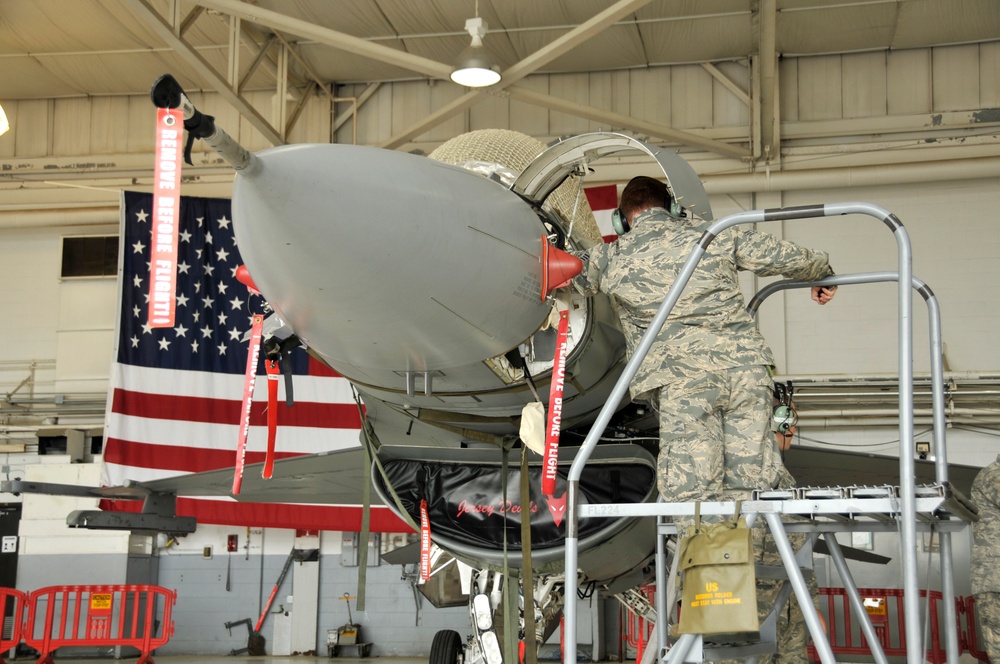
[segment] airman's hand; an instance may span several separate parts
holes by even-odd
[[[811,296],[814,301],[821,305],[824,305],[831,300],[832,300],[837,290],[836,285],[831,287],[813,287],[811,290],[812,294]]]

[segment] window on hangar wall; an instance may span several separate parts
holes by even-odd
[[[107,276],[116,276],[118,269],[118,258],[119,236],[84,236],[80,237],[63,237],[62,254],[61,277],[65,278]]]

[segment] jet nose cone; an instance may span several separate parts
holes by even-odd
[[[258,154],[259,164],[252,174],[237,176],[232,199],[240,252],[262,293],[311,348],[331,362],[397,371],[439,369],[479,362],[506,352],[532,334],[546,318],[549,308],[541,300],[541,222],[528,204],[502,186],[470,172],[418,156],[374,148],[334,145],[299,145],[276,148]]]

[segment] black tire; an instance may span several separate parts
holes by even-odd
[[[463,646],[462,639],[459,633],[453,630],[440,630],[434,636],[431,646],[429,660],[429,664],[460,664],[463,658]]]

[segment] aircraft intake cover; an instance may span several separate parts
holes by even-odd
[[[411,459],[391,459],[383,461],[386,472],[406,511],[418,522],[420,499],[427,498],[432,536],[495,552],[503,547],[505,528],[508,551],[520,551],[521,519],[525,513],[530,514],[533,552],[565,544],[566,475],[570,465],[560,464],[555,499],[542,496],[540,488],[542,468],[540,464],[529,468],[529,504],[526,509],[520,502],[521,474],[518,459],[519,451],[514,451],[507,469],[506,493],[504,489],[502,465],[442,462]],[[607,461],[585,467],[580,482],[580,504],[635,503],[646,502],[655,490],[655,469],[647,462]],[[580,519],[579,536],[584,539],[608,527],[609,519]],[[384,485],[378,488],[384,493]]]

